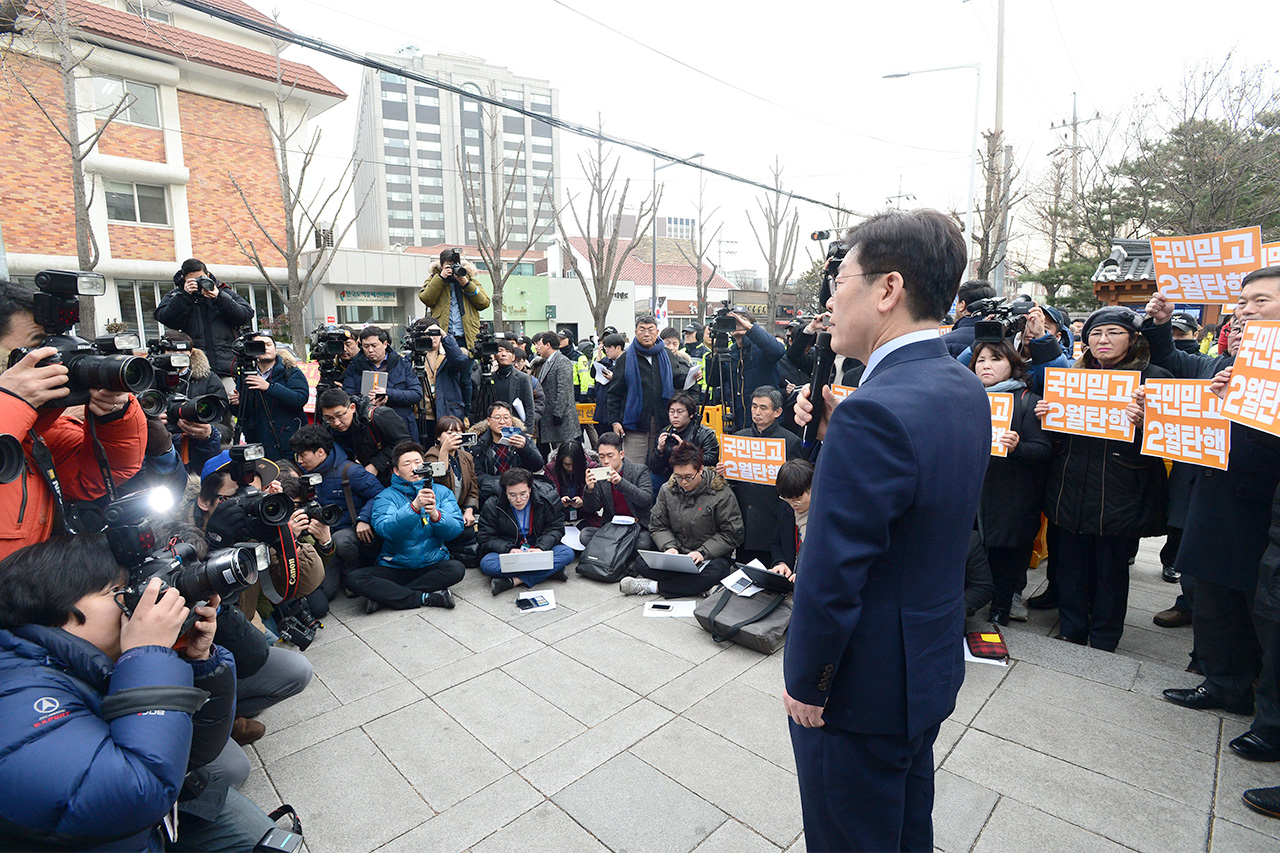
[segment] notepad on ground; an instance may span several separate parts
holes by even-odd
[[[695,574],[700,573],[700,567],[689,555],[677,554],[671,554],[655,551],[640,550],[639,554],[650,569]]]
[[[541,571],[548,571],[554,569],[554,554],[550,551],[521,551],[523,552],[499,554],[500,569],[503,574],[520,574]]]
[[[966,662],[983,663],[1007,667],[1009,658],[1007,646],[1001,634],[996,630],[989,631],[978,631],[966,633],[964,637],[964,658]]]

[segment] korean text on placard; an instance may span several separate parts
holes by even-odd
[[[1050,368],[1045,371],[1045,391],[1044,398],[1050,410],[1042,422],[1045,430],[1097,438],[1132,441],[1135,429],[1125,413],[1141,376],[1137,371],[1085,370]]]
[[[1013,395],[1009,393],[992,393],[988,393],[991,410],[992,431],[991,436],[991,456],[996,457],[1007,457],[1008,449],[1003,442],[1004,435],[1010,431],[1014,405]]]
[[[1169,299],[1180,302],[1198,303],[1234,304],[1239,297],[1241,278],[1263,266],[1261,228],[1256,227],[1236,229],[1189,236],[1152,238],[1151,242],[1157,286]]]
[[[785,439],[727,435],[722,437],[722,458],[726,466],[725,477],[732,480],[769,485],[775,485],[778,469],[786,461]]]
[[[1144,384],[1146,398],[1142,454],[1222,470],[1227,468],[1229,452],[1230,424],[1221,414],[1222,401],[1210,391],[1209,380],[1166,379],[1151,379]]]
[[[1249,321],[1245,328],[1222,409],[1222,415],[1230,420],[1274,434],[1280,434],[1280,321]]]

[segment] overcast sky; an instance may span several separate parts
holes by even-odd
[[[546,79],[560,91],[560,117],[589,125],[602,113],[606,131],[683,157],[702,151],[708,165],[767,183],[775,155],[782,164],[787,187],[867,213],[880,209],[900,190],[916,197],[902,204],[964,210],[975,99],[975,74],[967,69],[888,80],[889,73],[981,62],[980,130],[994,126],[996,0],[902,0],[892,3],[743,3],[655,0],[637,4],[536,0],[414,4],[379,0],[350,4],[309,0],[249,0],[266,13],[277,8],[284,26],[358,52],[392,53],[410,43],[427,52],[467,53],[525,76]],[[1245,64],[1261,64],[1272,54],[1280,24],[1280,2],[1225,0],[1210,4],[1188,0],[1007,0],[1004,129],[1026,174],[1040,173],[1062,139],[1050,126],[1070,119],[1073,92],[1077,92],[1080,117],[1124,115],[1139,98],[1177,87],[1193,64],[1219,61],[1231,51]],[[706,193],[724,225],[724,268],[764,268],[745,216],[760,191],[712,177]],[[350,94],[349,100],[319,118],[334,168],[350,153],[361,69],[294,46],[287,56],[314,65]],[[695,171],[677,165],[658,174],[665,185],[662,215],[691,215],[698,181]],[[579,194],[584,185],[576,158],[586,141],[562,133],[562,191]],[[647,187],[652,179],[652,159],[620,150],[623,172]],[[809,232],[829,224],[829,212],[801,204],[802,265]]]

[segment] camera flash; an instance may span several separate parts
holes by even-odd
[[[80,295],[97,296],[104,295],[106,289],[105,282],[105,278],[102,274],[79,272],[77,280],[77,290]]]
[[[171,509],[174,505],[174,500],[172,492],[168,489],[164,487],[156,487],[149,492],[148,497],[148,503],[151,509],[159,513],[164,513]]]

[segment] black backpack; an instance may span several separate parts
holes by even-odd
[[[637,523],[624,525],[606,522],[592,537],[578,563],[576,572],[584,577],[601,582],[616,583],[626,576],[637,552],[637,544],[642,527]]]

